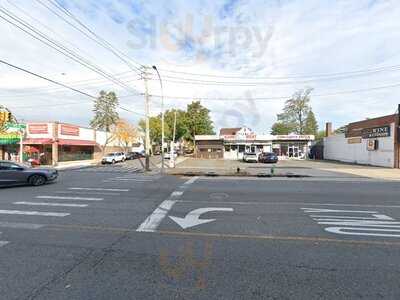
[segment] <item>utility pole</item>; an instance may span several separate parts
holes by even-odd
[[[164,167],[165,169],[164,163],[164,159],[165,155],[164,152],[165,132],[165,127],[164,114],[165,116],[164,109],[164,95],[163,84],[161,76],[156,66],[151,67],[155,70],[158,76],[160,84],[161,92],[161,120],[162,128],[161,147],[161,174],[164,174]]]
[[[147,67],[144,67],[143,77],[145,86],[145,121],[146,125],[145,140],[145,169],[146,171],[150,171],[150,134],[149,113],[150,115],[149,103],[148,82],[148,78]]]
[[[176,124],[177,112],[175,109],[174,114],[174,123],[173,134],[173,138],[171,144],[171,151],[170,162],[172,162],[172,167],[175,167],[175,144],[176,128]]]
[[[174,124],[173,137],[173,141],[175,144],[176,129],[177,116],[177,112],[175,109],[174,116]]]

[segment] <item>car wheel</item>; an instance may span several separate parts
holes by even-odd
[[[47,180],[46,177],[45,177],[41,175],[34,175],[29,178],[29,183],[34,186],[39,186],[45,184]]]

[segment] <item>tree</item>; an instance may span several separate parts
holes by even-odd
[[[186,112],[183,110],[175,109],[173,110],[167,110],[164,117],[165,119],[165,123],[169,125],[168,126],[170,130],[168,135],[166,136],[167,140],[173,141],[171,140],[173,140],[175,117],[175,112],[176,114],[176,124],[175,141],[177,141],[184,137],[188,130],[187,129],[185,119],[186,121]]]
[[[323,140],[323,139],[325,136],[325,130],[320,130],[315,137],[315,141],[318,142],[324,141]]]
[[[286,124],[282,122],[278,122],[274,123],[271,129],[271,134],[274,135],[287,135],[294,131],[292,130],[294,129],[290,124]]]
[[[150,137],[151,143],[161,144],[162,136],[162,128],[161,115],[157,115],[159,116],[149,117]],[[143,120],[140,120],[139,125],[144,132],[146,129],[146,123],[145,119],[141,119]],[[170,135],[170,129],[167,123],[165,121],[164,128],[165,136]]]
[[[114,128],[113,133],[115,137],[119,142],[125,148],[125,152],[128,152],[128,147],[137,141],[139,134],[137,129],[127,121],[123,119],[119,119],[116,124]]]
[[[90,123],[93,128],[99,130],[104,130],[109,132],[114,124],[119,120],[119,116],[117,111],[118,103],[118,98],[114,92],[109,92],[101,91],[99,96],[96,100],[94,106],[93,111],[95,115],[94,116]]]
[[[117,110],[118,102],[118,98],[114,92],[109,92],[101,91],[98,98],[96,99],[93,110],[94,116],[90,123],[91,127],[97,130],[106,130],[106,138],[104,142],[101,146],[103,156],[107,146],[111,141],[115,139],[114,134],[109,133],[119,119],[119,116]]]
[[[185,121],[185,125],[186,129],[185,139],[189,141],[193,141],[196,134],[197,135],[203,135],[214,134],[213,125],[210,115],[210,110],[206,108],[201,105],[200,101],[194,101],[187,106]]]
[[[304,132],[304,134],[307,134],[316,136],[318,133],[318,124],[314,114],[311,108],[306,118]]]
[[[311,87],[306,89],[298,91],[293,95],[291,99],[287,100],[282,114],[278,114],[278,121],[283,123],[290,127],[292,127],[294,132],[297,134],[304,134],[305,130],[305,121],[307,116],[311,109],[309,105],[310,99],[310,95],[312,91]]]

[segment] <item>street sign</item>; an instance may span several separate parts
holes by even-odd
[[[8,129],[21,130],[27,129],[26,128],[26,124],[21,124],[11,123],[7,123],[5,127]]]
[[[232,212],[234,208],[225,208],[212,207],[208,208],[202,208],[196,209],[188,213],[184,218],[169,216],[169,217],[181,227],[185,229],[199,225],[215,221],[217,219],[199,219],[200,215],[208,212],[215,211],[227,211]]]

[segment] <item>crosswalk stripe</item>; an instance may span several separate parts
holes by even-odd
[[[128,178],[127,178],[118,177],[114,178],[108,180],[119,181],[131,181],[146,182],[150,182],[153,180],[144,179]]]
[[[37,196],[34,198],[41,199],[50,199],[67,200],[72,200],[89,201],[101,201],[105,199],[103,198],[94,198],[82,197],[78,197],[60,196]]]
[[[60,203],[56,203],[38,202],[15,202],[12,204],[20,205],[24,205],[41,206],[45,206],[64,207],[79,207],[81,208],[89,206],[86,204],[78,204]]]
[[[102,192],[100,191],[96,192],[88,191],[56,191],[53,193],[60,194],[66,194],[83,195],[94,195],[111,196],[117,196],[121,194],[119,193]]]
[[[0,241],[0,247],[7,245],[9,242],[7,241]]]
[[[131,190],[127,189],[115,189],[109,188],[111,189],[105,188],[92,188],[76,187],[71,187],[73,188],[69,188],[69,190],[79,190],[96,191],[108,191],[123,192],[127,192]]]
[[[0,210],[0,214],[16,215],[20,215],[39,216],[45,216],[60,217],[64,217],[70,215],[69,213],[65,213],[47,212],[29,211],[8,210]]]
[[[46,225],[40,224],[23,223],[5,222],[0,222],[0,227],[7,228],[24,229],[39,229],[45,226]]]

